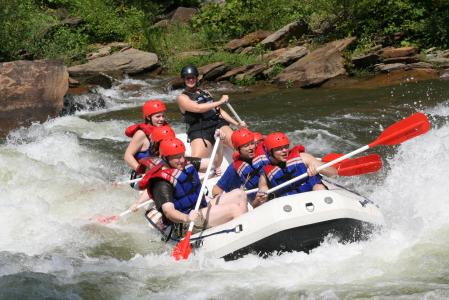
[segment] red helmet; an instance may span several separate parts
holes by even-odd
[[[177,155],[179,154],[183,154],[186,150],[184,143],[180,140],[176,138],[170,138],[168,139],[162,140],[159,149],[160,155],[164,157],[169,156]]]
[[[148,100],[143,106],[143,117],[146,118],[154,114],[159,113],[166,111],[166,107],[164,103],[160,100],[156,99],[150,99],[152,100]]]
[[[264,141],[264,144],[267,150],[270,151],[274,148],[279,147],[281,147],[289,144],[290,143],[288,137],[284,133],[280,132],[276,132],[267,135]]]
[[[254,133],[249,130],[245,128],[241,128],[241,129],[236,130],[232,133],[231,140],[234,148],[237,149],[241,146],[254,141]]]
[[[253,132],[254,134],[254,141],[256,142],[263,141],[264,139],[263,135],[259,132]]]
[[[151,139],[153,143],[156,143],[161,141],[165,139],[174,138],[176,137],[174,130],[169,126],[168,125],[164,125],[159,127],[154,127],[151,132]]]

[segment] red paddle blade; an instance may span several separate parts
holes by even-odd
[[[96,218],[96,221],[99,223],[104,224],[108,224],[116,221],[119,220],[120,217],[117,215],[112,215],[110,216],[100,216]]]
[[[192,231],[188,231],[184,239],[179,242],[172,251],[172,255],[176,260],[180,260],[181,258],[186,259],[189,257],[191,250],[190,239]]]
[[[367,146],[372,147],[379,145],[394,145],[399,144],[407,140],[422,134],[426,133],[430,128],[430,124],[426,115],[422,113],[416,113],[411,116],[404,119],[390,126],[382,132],[382,134],[373,142]]]
[[[382,166],[382,161],[380,156],[376,154],[371,154],[369,155],[353,159],[347,161],[343,161],[338,168],[338,175],[343,176],[352,176],[370,173],[378,171]]]
[[[322,163],[323,162],[327,162],[326,163],[334,160],[341,157],[342,155],[343,157],[343,154],[335,153],[330,153],[321,158]],[[346,159],[341,162],[343,162],[347,161],[350,159]]]

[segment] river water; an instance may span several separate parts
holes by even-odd
[[[426,112],[433,125],[429,133],[394,147],[380,147],[375,151],[383,156],[384,168],[376,174],[338,179],[341,183],[369,197],[379,205],[386,218],[386,227],[367,241],[343,245],[330,238],[310,253],[289,253],[264,259],[252,254],[235,261],[192,256],[188,261],[174,262],[169,254],[171,248],[160,241],[159,236],[148,228],[141,213],[130,215],[106,227],[89,220],[97,214],[115,214],[127,209],[138,195],[128,187],[116,188],[109,183],[127,178],[128,170],[121,158],[129,140],[122,134],[128,125],[140,119],[140,106],[147,98],[160,97],[170,103],[168,115],[177,132],[185,130],[173,101],[179,91],[164,93],[158,81],[125,80],[124,84],[136,83],[144,86],[140,91],[124,91],[120,85],[109,90],[99,89],[98,93],[106,100],[107,109],[58,118],[13,131],[0,145],[0,299],[273,299],[449,299],[449,86],[447,82],[431,81],[375,89],[301,90],[261,91],[231,96],[231,103],[251,128],[265,134],[275,130],[286,131],[293,141],[305,145],[307,151],[318,156],[331,152],[348,152],[373,141],[384,128],[416,111]]]

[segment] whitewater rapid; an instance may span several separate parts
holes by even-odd
[[[385,215],[386,226],[367,241],[343,245],[330,238],[310,253],[288,253],[263,259],[253,254],[232,262],[195,256],[184,262],[174,262],[169,255],[170,249],[147,226],[141,214],[134,214],[108,226],[97,225],[91,219],[98,214],[115,214],[127,209],[139,195],[128,187],[114,188],[110,182],[126,179],[129,171],[121,159],[128,140],[122,132],[130,124],[128,120],[109,118],[99,121],[89,116],[140,106],[148,98],[158,96],[169,102],[173,101],[177,91],[169,94],[149,89],[127,102],[117,89],[100,91],[109,100],[108,107],[99,112],[83,112],[12,131],[0,148],[0,299],[23,298],[86,299],[169,299],[250,298],[327,299],[350,298],[377,299],[443,299],[449,297],[449,118],[449,102],[443,102],[435,106],[420,108],[433,122],[431,132],[382,153],[385,166],[379,174],[347,178],[341,180],[374,201]],[[352,128],[345,128],[338,134],[334,127],[344,127],[345,120],[365,118],[374,124],[369,130],[379,132],[389,124],[360,113],[328,116],[304,121],[309,126],[287,132],[291,138],[306,145],[308,151],[320,155],[339,147],[345,152],[364,145],[355,136],[348,142]],[[174,120],[176,132],[182,132],[183,126]]]

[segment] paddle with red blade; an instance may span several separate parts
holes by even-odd
[[[341,162],[334,165],[338,172],[338,175],[343,176],[352,176],[359,175],[376,172],[382,168],[382,162],[381,157],[377,154],[369,154],[369,155],[352,159],[346,159]],[[325,162],[329,162],[343,156],[343,154],[331,153],[322,158],[321,161]]]
[[[372,154],[354,159],[345,159],[339,163],[336,163],[335,166],[340,176],[353,176],[365,174],[375,172],[379,170],[382,166],[382,162],[380,156],[376,154]],[[334,153],[330,153],[320,159],[324,162],[329,162],[334,160],[343,156],[343,154]],[[246,194],[254,193],[258,191],[258,188],[256,188],[245,191]]]
[[[191,237],[194,224],[193,220],[189,225],[187,233],[183,239],[178,243],[172,251],[172,255],[176,260],[180,260],[181,258],[186,259],[189,257],[191,251],[190,238]],[[194,210],[198,211],[204,192],[212,167],[215,156],[220,142],[220,138],[216,137],[214,146],[205,174],[198,197],[196,203]]]
[[[385,146],[390,145],[396,145],[427,132],[430,128],[430,124],[425,114],[421,113],[416,113],[411,116],[400,121],[390,126],[382,132],[382,134],[374,141],[369,144],[331,161],[317,168],[317,172],[343,161],[346,159],[376,146],[383,145]],[[268,190],[267,193],[271,193],[302,179],[306,178],[309,174],[305,173]]]
[[[377,154],[372,154],[354,159],[350,159],[347,161],[343,161],[336,167],[338,172],[338,176],[354,176],[359,175],[376,172],[382,168],[382,162],[381,157]]]
[[[132,212],[131,211],[129,208],[128,210],[127,210],[123,212],[118,215],[104,215],[98,216],[95,218],[96,222],[97,222],[104,225],[109,224],[113,222],[117,221],[122,217]],[[140,208],[146,205],[155,202],[151,199],[149,200],[144,202],[138,205],[137,208]]]

